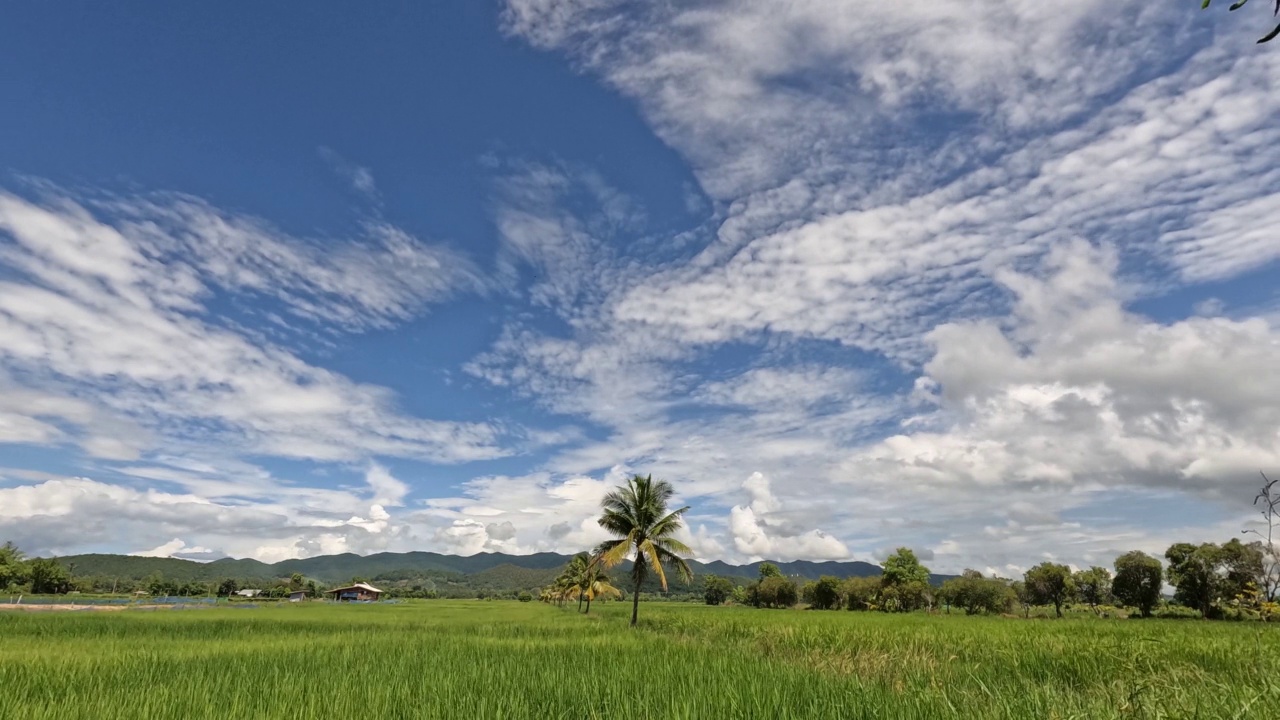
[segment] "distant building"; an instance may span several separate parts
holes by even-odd
[[[245,598],[255,598],[264,592],[260,589],[241,589],[234,593],[235,596]]]
[[[332,595],[335,600],[340,601],[376,601],[380,599],[383,591],[365,583],[357,583],[351,586],[329,590],[327,594]]]
[[[307,597],[307,593],[304,591],[294,591],[289,594],[288,599],[291,602],[299,602],[305,600]]]

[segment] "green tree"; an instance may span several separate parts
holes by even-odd
[[[799,586],[798,592],[800,601],[811,607],[814,603],[814,595],[817,586],[817,582],[812,580],[806,582]]]
[[[968,615],[1007,612],[1017,599],[1014,590],[1002,580],[994,578],[986,578],[977,570],[965,569],[960,578],[954,578],[943,583],[939,591],[939,598],[950,607],[960,608]]]
[[[300,573],[292,573],[290,580],[290,588],[293,590],[300,590],[304,587],[305,577]]]
[[[523,590],[518,593],[517,600],[523,603],[531,602],[533,598],[532,594],[528,590]]]
[[[704,578],[703,587],[704,600],[707,605],[720,605],[729,599],[735,588],[735,584],[726,578],[713,575],[709,575]]]
[[[614,587],[600,562],[597,559],[589,562],[579,579],[579,585],[582,595],[586,600],[585,614],[589,614],[591,604],[593,600],[610,597],[621,598],[621,591]]]
[[[832,576],[822,576],[816,582],[807,601],[813,608],[821,610],[834,609],[840,607],[840,580]]]
[[[588,570],[592,563],[589,553],[579,552],[572,557],[565,571],[568,580],[576,590],[578,605],[578,611],[581,612],[585,598]]]
[[[1277,25],[1268,33],[1257,41],[1258,44],[1266,43],[1280,36],[1280,25]],[[1242,8],[1250,1],[1248,0],[1236,0],[1233,4],[1229,6],[1228,10],[1233,12]],[[1280,1],[1274,3],[1273,16],[1280,16]],[[1212,0],[1202,0],[1201,9],[1207,9],[1210,7]]]
[[[222,580],[218,586],[217,594],[222,597],[229,597],[234,595],[240,589],[238,581],[232,578],[227,578]]]
[[[1089,569],[1076,572],[1073,576],[1073,580],[1077,594],[1080,600],[1096,610],[1097,606],[1111,603],[1112,594],[1112,580],[1111,573],[1105,568],[1094,566]]]
[[[799,593],[795,582],[788,578],[777,576],[766,578],[759,582],[757,590],[758,596],[758,605],[770,608],[789,608],[794,606],[799,598]]]
[[[1023,608],[1024,617],[1029,617],[1030,610],[1033,604],[1032,594],[1028,589],[1025,581],[1013,581],[1009,586],[1013,592],[1019,605]]]
[[[1175,587],[1175,601],[1200,611],[1202,617],[1211,617],[1223,603],[1252,594],[1264,581],[1264,553],[1260,543],[1244,544],[1236,538],[1220,546],[1210,543],[1201,544],[1177,543],[1166,550],[1166,558],[1169,562],[1166,574],[1168,582]]]
[[[1127,606],[1137,608],[1143,617],[1150,617],[1152,610],[1159,600],[1163,582],[1163,568],[1159,560],[1139,551],[1132,551],[1117,558],[1114,563],[1116,573],[1112,586],[1112,592],[1119,601]]]
[[[1220,547],[1219,561],[1220,567],[1220,579],[1218,587],[1220,601],[1226,601],[1250,594],[1254,590],[1262,586],[1264,579],[1264,552],[1261,543],[1243,543],[1238,539],[1232,539]]]
[[[64,594],[71,590],[71,577],[67,569],[54,559],[37,558],[28,562],[31,587],[32,592],[38,594]]]
[[[769,562],[765,562],[760,565],[758,573],[758,578],[761,580],[771,577],[782,577],[783,575],[779,568],[773,563]]]
[[[1025,575],[1025,586],[1033,604],[1053,604],[1057,618],[1062,616],[1061,607],[1071,596],[1074,589],[1071,570],[1066,565],[1045,562],[1028,570]]]
[[[883,580],[885,584],[896,585],[917,582],[926,584],[929,582],[930,572],[928,568],[922,565],[913,551],[905,547],[899,547],[895,553],[887,558],[883,566]]]
[[[880,599],[881,610],[908,612],[927,606],[930,600],[929,569],[921,564],[914,552],[909,548],[901,547],[884,562],[882,579],[882,588]]]
[[[846,580],[841,584],[841,593],[844,598],[846,609],[853,611],[866,611],[878,609],[879,605],[879,596],[881,588],[881,579],[877,577],[854,577]]]
[[[671,566],[685,582],[692,582],[692,571],[681,555],[691,553],[690,549],[673,536],[682,528],[682,516],[690,507],[669,511],[668,505],[674,493],[672,486],[665,481],[635,475],[624,485],[607,494],[602,502],[603,514],[598,523],[616,538],[601,544],[597,552],[606,569],[619,564],[629,555],[635,555],[631,572],[633,584],[633,604],[631,625],[635,626],[638,620],[638,605],[641,585],[650,572],[657,576],[664,592],[668,587],[664,565]]]
[[[6,542],[0,549],[0,592],[6,591],[13,586],[25,584],[29,579],[29,568],[20,549],[11,542]]]

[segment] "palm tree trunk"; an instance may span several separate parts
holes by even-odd
[[[582,611],[582,607],[584,596],[583,592],[580,590],[579,594],[578,603],[578,611],[580,612]]]
[[[585,613],[589,615],[591,601],[591,597],[588,596],[586,602],[586,609]]]
[[[638,614],[638,603],[642,578],[638,577],[636,579],[633,597],[633,608],[631,620],[631,626],[635,626],[637,624]]]

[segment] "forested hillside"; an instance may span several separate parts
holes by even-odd
[[[390,588],[416,589],[447,595],[469,595],[478,592],[501,593],[538,588],[548,583],[568,562],[571,556],[552,553],[521,555],[482,553],[470,556],[458,556],[427,552],[383,553],[366,556],[345,554],[290,560],[269,564],[250,559],[221,559],[212,562],[102,554],[64,556],[57,560],[78,579],[89,579],[95,587],[125,584],[141,586],[158,578],[179,583],[218,583],[232,578],[242,587],[265,586],[298,575],[322,585],[345,583],[357,578],[377,582]],[[862,577],[881,574],[880,567],[864,562],[799,562],[775,563],[784,574],[800,579],[816,579],[821,576]],[[761,562],[739,566],[717,561],[708,563],[690,562],[695,575],[693,585],[685,585],[672,574],[670,589],[673,593],[695,592],[705,575],[717,575],[742,584],[758,577]],[[645,591],[658,591],[658,580],[649,577],[644,586]],[[614,574],[626,574],[620,567]]]

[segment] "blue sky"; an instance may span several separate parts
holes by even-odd
[[[599,497],[633,471],[669,478],[691,508],[688,541],[701,559],[875,559],[910,544],[942,572],[973,567],[1010,576],[1045,558],[1089,566],[1133,548],[1160,553],[1171,540],[1227,540],[1249,523],[1258,470],[1280,473],[1280,242],[1272,221],[1280,211],[1280,53],[1253,44],[1266,12],[1200,13],[1143,2],[908,2],[859,7],[832,1],[651,4],[608,0],[513,0],[491,2],[254,7],[139,4],[124,12],[85,2],[12,8],[0,30],[0,465],[0,533],[35,553],[101,551],[274,560],[341,551],[570,552],[594,545]]]

